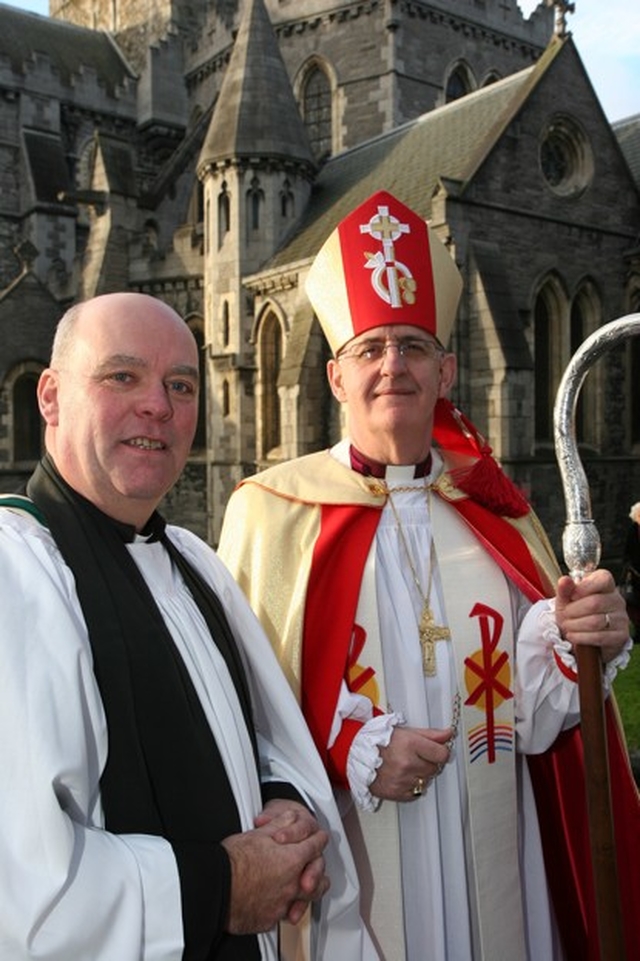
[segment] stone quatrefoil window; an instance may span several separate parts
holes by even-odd
[[[565,117],[556,117],[545,129],[540,147],[540,166],[546,182],[552,191],[558,195],[568,197],[581,193],[591,182],[594,166],[592,150],[586,136],[576,123]]]

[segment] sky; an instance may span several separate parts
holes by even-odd
[[[599,100],[610,122],[640,114],[640,3],[636,0],[575,0],[575,12],[567,18],[577,48]],[[48,16],[49,0],[1,0],[12,6]],[[537,5],[537,0],[517,0],[524,14],[527,18]]]

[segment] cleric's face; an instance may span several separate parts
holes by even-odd
[[[456,356],[443,350],[436,340],[422,329],[408,325],[387,325],[371,329],[350,341],[328,364],[327,371],[331,388],[337,399],[347,407],[350,438],[358,449],[372,459],[387,463],[395,462],[392,453],[399,443],[404,447],[413,437],[413,445],[422,447],[413,457],[416,462],[427,455],[430,445],[435,405],[439,398],[447,395],[455,379],[456,369]]]
[[[87,302],[75,323],[70,344],[56,367],[48,369],[42,375],[39,387],[40,408],[47,424],[46,445],[60,473],[73,488],[113,518],[141,528],[179,476],[186,462],[196,427],[198,407],[198,360],[196,343],[185,322],[166,305],[150,297],[132,294],[113,294]]]

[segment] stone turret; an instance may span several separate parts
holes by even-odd
[[[236,481],[255,465],[255,426],[253,306],[242,279],[260,268],[292,228],[308,201],[315,168],[306,132],[298,110],[291,85],[263,0],[245,0],[241,23],[198,164],[198,175],[203,184],[205,219],[205,337],[209,352],[210,406],[207,426],[215,439],[210,466],[210,490],[221,508]],[[221,518],[217,502],[213,514]],[[215,542],[217,531],[210,533]]]

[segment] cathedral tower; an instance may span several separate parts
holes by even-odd
[[[128,61],[139,72],[143,71],[146,61],[148,47],[166,39],[170,32],[196,35],[206,16],[206,3],[193,3],[188,0],[50,0],[50,16],[86,28],[105,31],[115,36]]]
[[[254,319],[252,299],[242,280],[260,269],[304,210],[310,194],[314,165],[307,136],[263,0],[245,0],[241,23],[198,164],[198,175],[204,188],[204,232],[205,338],[208,354],[208,430],[213,441],[209,446],[209,492],[213,499],[213,515],[220,518],[230,489],[245,472],[255,469],[256,449],[265,453],[270,446],[277,446],[279,410],[275,403],[268,417],[256,417],[263,389],[276,398],[274,387],[255,382],[256,352],[266,351],[270,353],[269,375],[277,380],[287,333],[284,314],[278,315],[277,306]],[[217,530],[209,533],[215,542]]]

